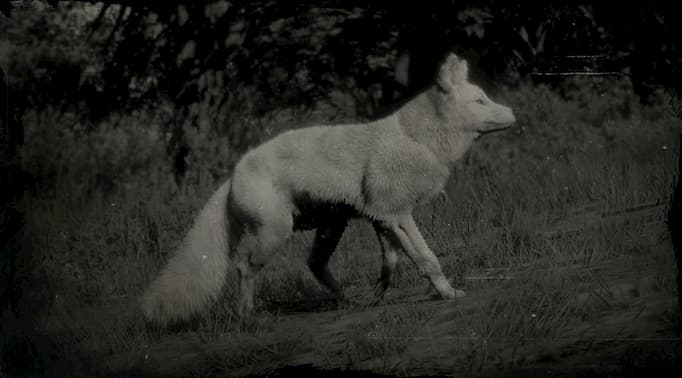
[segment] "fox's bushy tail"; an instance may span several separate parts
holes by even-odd
[[[210,198],[195,220],[190,230],[158,276],[147,289],[142,298],[142,310],[147,320],[159,324],[164,324],[172,321],[185,319],[205,306],[219,295],[225,282],[228,264],[228,238],[229,232],[226,217],[227,198],[230,190],[230,179],[228,179]]]

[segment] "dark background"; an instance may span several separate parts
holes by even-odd
[[[12,366],[39,365],[33,344],[32,315],[49,306],[50,298],[30,295],[32,288],[40,286],[31,272],[31,246],[19,237],[25,224],[24,190],[56,188],[55,173],[23,168],[21,147],[31,141],[22,124],[25,114],[47,112],[59,115],[55,122],[78,126],[80,133],[107,122],[114,129],[126,114],[161,113],[164,163],[178,186],[188,185],[188,172],[198,168],[188,130],[199,130],[205,123],[214,134],[226,137],[232,157],[207,170],[214,180],[223,177],[238,154],[269,136],[271,131],[243,120],[246,114],[256,117],[293,109],[301,115],[321,109],[327,121],[374,118],[384,114],[428,84],[441,57],[450,50],[468,60],[473,80],[491,94],[527,86],[545,86],[559,98],[581,102],[620,86],[640,106],[660,106],[680,115],[679,95],[682,88],[682,25],[674,2],[649,1],[613,3],[466,1],[234,1],[230,2],[121,0],[102,2],[84,18],[69,16],[68,10],[88,2],[0,2],[3,57],[1,94],[2,126],[0,137],[2,215],[2,304],[16,320],[3,322],[3,336],[10,335],[2,354]],[[114,192],[118,175],[93,173],[91,190],[98,193]],[[625,101],[616,105],[619,116],[630,116],[633,105]]]

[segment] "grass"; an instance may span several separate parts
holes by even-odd
[[[325,294],[304,265],[313,233],[298,233],[258,276],[257,287],[258,321],[249,328],[240,328],[230,311],[237,279],[232,271],[222,300],[203,313],[188,327],[162,330],[145,328],[134,302],[191,224],[192,218],[231,168],[239,152],[230,148],[230,139],[203,129],[188,131],[191,150],[186,184],[177,186],[170,172],[157,120],[124,115],[119,122],[86,129],[63,115],[58,125],[50,124],[56,114],[34,113],[25,119],[28,134],[24,154],[27,169],[37,180],[37,187],[27,195],[27,233],[33,253],[31,279],[36,282],[39,328],[50,340],[55,359],[74,355],[73,364],[128,352],[145,357],[154,345],[195,337],[201,345],[232,345],[235,353],[220,353],[218,348],[204,356],[204,367],[194,374],[204,376],[269,362],[289,363],[292,356],[309,351],[319,366],[340,366],[404,375],[423,371],[425,362],[414,350],[429,350],[441,366],[463,367],[472,372],[489,366],[518,367],[526,349],[508,346],[559,338],[580,319],[586,322],[629,302],[598,269],[615,261],[634,266],[670,266],[670,254],[661,251],[661,224],[650,225],[637,218],[632,224],[600,223],[591,229],[578,225],[577,232],[552,240],[537,233],[594,205],[606,212],[669,199],[677,154],[676,140],[682,128],[664,109],[640,108],[613,83],[600,83],[605,90],[621,91],[600,96],[588,91],[564,98],[542,87],[525,86],[499,94],[499,101],[514,106],[520,124],[512,131],[482,139],[456,168],[444,196],[415,212],[417,223],[454,283],[472,293],[489,293],[484,306],[443,313],[434,306],[410,301],[383,313],[368,300],[380,269],[379,243],[365,222],[352,222],[331,262],[332,269],[357,302],[324,302]],[[291,310],[330,311],[331,323],[362,312],[369,313],[321,338],[271,338]],[[642,273],[627,284],[634,297],[674,293],[674,270],[650,277]],[[426,292],[426,282],[402,255],[393,290]],[[253,130],[282,129],[296,121],[282,113],[271,119],[247,122]],[[518,276],[509,280],[467,280],[482,271]],[[317,326],[302,323],[302,336]],[[540,359],[561,359],[548,351]],[[433,337],[422,327],[433,324]],[[339,346],[324,340],[343,340]],[[631,357],[626,364],[638,365]]]

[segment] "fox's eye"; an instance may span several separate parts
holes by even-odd
[[[478,104],[482,105],[486,102],[484,100],[479,98],[479,100],[478,98],[475,102]]]

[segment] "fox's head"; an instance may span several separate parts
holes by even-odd
[[[509,128],[516,120],[511,108],[496,103],[489,98],[482,89],[468,81],[468,65],[464,59],[460,59],[454,54],[450,53],[445,58],[439,68],[436,79],[436,84],[440,91],[439,108],[443,116],[452,121],[457,127],[466,131],[474,131],[482,134]]]

